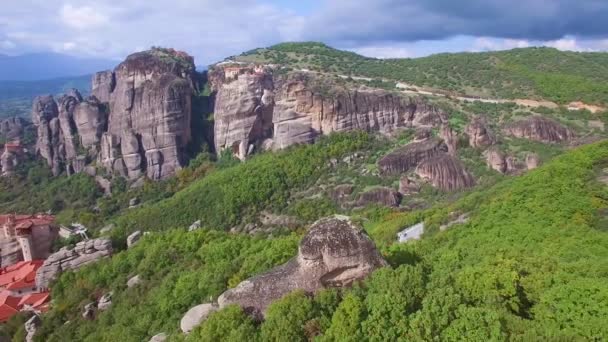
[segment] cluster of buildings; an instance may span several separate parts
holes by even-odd
[[[59,234],[59,227],[54,224],[54,217],[50,215],[21,215],[9,214],[0,216],[0,256],[1,260],[0,279],[0,322],[4,322],[20,311],[44,312],[48,310],[50,298],[49,292],[38,289],[36,285],[36,273],[51,252],[52,243]]]

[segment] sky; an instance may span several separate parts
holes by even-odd
[[[0,54],[15,55],[36,52],[55,52],[84,57],[93,57],[120,60],[130,53],[154,46],[172,47],[194,55],[198,65],[207,65],[244,51],[287,41],[321,41],[334,47],[353,51],[367,56],[383,58],[402,57],[418,57],[441,52],[484,51],[533,46],[549,46],[564,50],[585,51],[608,51],[608,0],[295,0],[69,0],[0,0]]]

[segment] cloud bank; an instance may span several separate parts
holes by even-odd
[[[377,57],[412,57],[445,51],[482,51],[541,45],[551,46],[562,49],[587,51],[608,49],[608,0],[382,0],[312,0],[302,3],[280,0],[164,0],[95,0],[4,0],[0,14],[0,53],[15,54],[37,51],[50,51],[80,55],[119,59],[134,51],[148,48],[153,45],[175,47],[195,55],[199,64],[207,64],[243,51],[284,41],[307,40],[322,41],[334,46]]]

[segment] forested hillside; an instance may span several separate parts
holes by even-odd
[[[384,210],[360,212],[359,217],[391,266],[376,272],[368,279],[350,289],[324,291],[312,296],[296,292],[272,304],[263,323],[254,322],[238,307],[230,306],[214,314],[191,334],[185,336],[177,332],[179,318],[187,308],[215,296],[249,276],[280,263],[293,256],[300,233],[279,234],[270,239],[203,230],[187,233],[183,224],[176,224],[175,229],[146,236],[138,246],[76,273],[66,273],[53,288],[54,308],[45,318],[36,341],[142,341],[162,331],[169,333],[172,341],[258,340],[263,341],[337,341],[394,340],[398,339],[459,341],[464,340],[520,341],[537,340],[600,340],[608,334],[603,321],[608,314],[608,237],[607,233],[608,187],[599,181],[608,162],[608,143],[601,142],[571,151],[541,168],[519,177],[504,179],[493,187],[473,192],[451,204],[439,204],[429,209],[403,213]],[[110,290],[114,291],[113,309],[100,314],[94,322],[80,316],[81,306]],[[430,230],[420,242],[396,244],[393,235],[403,227],[424,221]],[[463,213],[469,214],[470,221],[452,226],[446,232],[438,228]],[[253,179],[266,178],[266,168],[250,168],[246,174]],[[143,278],[142,285],[132,288],[125,286],[127,279],[137,274]],[[341,149],[345,141],[339,138],[325,147]],[[308,154],[304,146],[287,154]],[[325,161],[310,161],[313,167],[323,166]],[[16,329],[16,320],[3,329]]]
[[[408,59],[390,59],[382,60],[364,57],[351,52],[337,50],[320,43],[284,43],[267,48],[254,50],[237,57],[236,60],[266,62],[287,65],[294,68],[398,81],[419,86],[425,86],[469,95],[511,99],[520,98],[545,99],[564,104],[574,101],[582,101],[592,104],[608,104],[608,85],[604,82],[608,77],[608,53],[598,53],[565,52],[550,48],[529,48],[495,52],[440,54],[422,58]]]

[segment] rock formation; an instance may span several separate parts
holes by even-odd
[[[97,308],[102,311],[104,311],[110,308],[112,304],[112,300],[113,292],[109,292],[105,294],[98,300],[97,304]]]
[[[458,135],[453,129],[446,125],[442,125],[439,132],[439,137],[444,141],[447,146],[448,150],[448,154],[452,155],[456,155],[456,153],[458,145]]]
[[[24,325],[24,328],[27,334],[26,335],[25,342],[30,342],[34,341],[34,337],[37,331],[37,329],[41,324],[42,323],[40,318],[38,315],[34,314],[31,318],[26,321]]]
[[[82,171],[86,162],[86,154],[82,154],[82,149],[95,149],[105,125],[106,115],[100,103],[93,96],[84,100],[78,91],[73,89],[56,101],[51,95],[37,97],[34,101],[32,113],[32,120],[37,129],[36,153],[46,160],[54,175],[58,175],[63,169],[69,174]]]
[[[180,328],[184,333],[188,333],[205,320],[212,313],[218,310],[220,308],[215,304],[200,304],[190,309],[182,318],[180,322]]]
[[[4,146],[0,151],[0,171],[2,176],[6,176],[10,175],[14,173],[18,165],[25,159],[26,155],[26,149],[21,144],[19,140],[6,142]]]
[[[398,192],[391,188],[383,187],[377,187],[366,191],[360,194],[357,203],[358,206],[366,206],[372,204],[376,204],[381,206],[392,207],[398,207],[401,200],[401,196]]]
[[[576,137],[574,131],[553,120],[540,116],[532,116],[532,117],[512,123],[505,128],[505,133],[514,137],[549,143],[558,143],[570,141]]]
[[[320,77],[298,72],[285,75],[275,75],[270,69],[239,67],[237,72],[232,72],[233,66],[227,78],[227,68],[216,67],[209,73],[213,89],[218,90],[215,102],[215,146],[217,151],[231,149],[239,158],[243,158],[256,147],[279,149],[295,144],[312,142],[317,136],[341,131],[360,130],[387,133],[401,127],[425,127],[436,126],[447,121],[447,114],[419,98],[406,98],[381,90],[360,89],[346,90]]]
[[[526,166],[528,170],[536,169],[537,168],[541,165],[541,161],[539,155],[534,153],[530,153],[526,155]]]
[[[107,105],[110,114],[107,129],[101,139],[101,150],[98,161],[109,170],[134,180],[144,173],[151,179],[162,179],[172,175],[181,168],[184,162],[184,150],[191,138],[190,126],[192,107],[191,101],[195,86],[193,82],[195,69],[193,58],[184,53],[169,49],[153,49],[149,51],[132,54],[112,72],[106,71],[95,75],[93,79],[93,95]]]
[[[97,158],[98,165],[103,166],[110,172],[135,180],[145,174],[151,179],[158,180],[173,175],[184,163],[184,150],[190,139],[191,102],[195,87],[194,78],[195,69],[193,59],[185,53],[169,49],[158,48],[131,55],[113,71],[106,71],[95,74],[92,80],[92,96],[84,100],[76,90],[70,91],[56,101],[52,96],[40,96],[33,102],[32,119],[37,128],[38,138],[35,152],[45,159],[56,175],[64,169],[69,173],[81,172],[92,159]]]
[[[137,286],[142,283],[141,277],[138,275],[136,275],[132,277],[127,281],[127,287],[130,288]]]
[[[506,157],[504,153],[494,148],[492,148],[484,152],[486,159],[486,163],[488,167],[498,172],[503,174],[507,172],[507,168]]]
[[[408,177],[406,176],[405,176],[400,179],[399,184],[399,193],[402,195],[408,195],[415,194],[420,192],[420,186],[414,181]]]
[[[134,246],[141,238],[143,236],[142,232],[138,230],[134,232],[127,237],[127,244],[128,248],[130,248]]]
[[[453,191],[471,187],[475,185],[475,181],[472,175],[468,173],[457,158],[446,154],[439,155],[421,162],[416,169],[416,173],[422,178],[427,180],[435,187],[445,191]]]
[[[219,306],[223,308],[230,304],[238,304],[246,310],[255,314],[262,314],[272,302],[295,290],[302,290],[313,293],[323,288],[348,286],[357,280],[364,278],[376,269],[387,264],[376,249],[373,242],[360,228],[356,226],[346,217],[337,216],[320,220],[313,224],[308,232],[300,243],[298,255],[290,261],[265,273],[244,281],[234,288],[226,291],[218,299]]]
[[[448,151],[448,148],[442,140],[438,138],[430,138],[422,140],[415,140],[415,141],[397,149],[380,159],[378,163],[379,168],[382,175],[399,175],[407,172],[414,168],[422,161],[435,156],[443,154]]]
[[[9,117],[11,118],[1,119],[0,122],[0,137],[6,141],[18,140],[22,138],[24,133],[31,124],[24,119],[19,117]]]
[[[166,333],[160,333],[155,335],[147,342],[164,342],[167,340],[168,336]]]
[[[484,120],[480,117],[475,117],[465,128],[465,133],[469,138],[469,145],[474,148],[485,147],[489,146],[495,143],[496,139],[494,135],[490,130]]]
[[[38,289],[48,289],[50,282],[56,279],[61,272],[68,270],[74,270],[91,263],[111,255],[112,253],[111,239],[102,238],[78,242],[72,250],[65,247],[61,249],[57,252],[49,256],[38,270],[36,274],[36,285]]]

